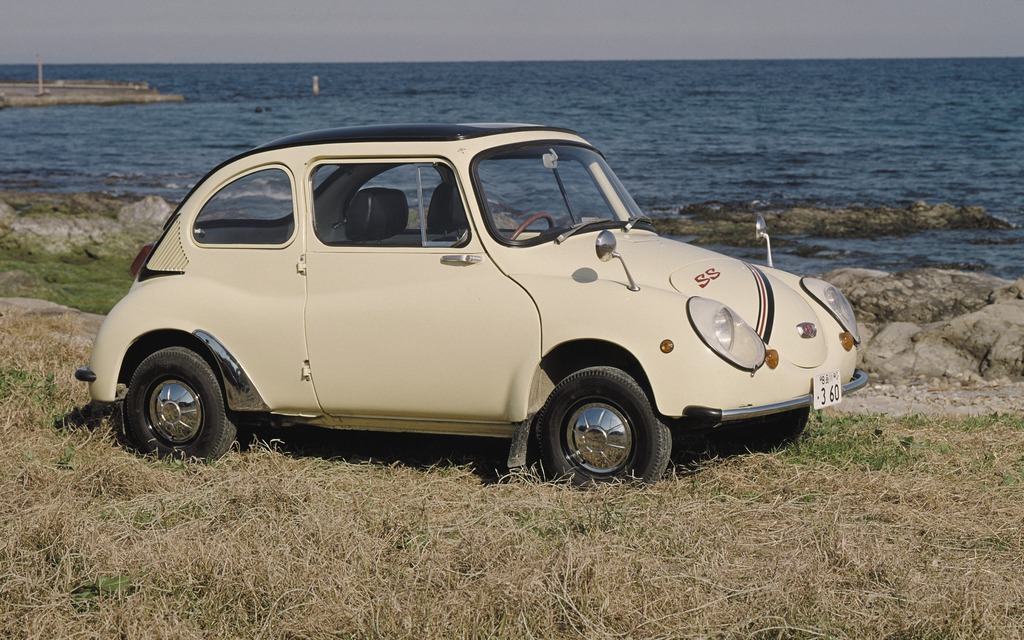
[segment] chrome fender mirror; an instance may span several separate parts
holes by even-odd
[[[596,255],[600,261],[607,262],[613,259],[618,259],[622,265],[629,283],[627,288],[631,291],[639,291],[640,289],[633,278],[621,255],[616,251],[617,245],[617,241],[615,236],[610,230],[603,230],[598,235],[595,244]]]
[[[767,248],[767,267],[773,267],[773,261],[769,233],[768,235],[766,222],[762,215],[758,214],[755,220],[755,237],[757,241],[765,240]]]
[[[595,247],[597,256],[600,261],[606,262],[618,256],[616,251],[617,247],[617,241],[613,233],[606,230],[599,233],[596,240]]]

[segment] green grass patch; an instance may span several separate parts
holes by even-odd
[[[91,313],[106,314],[127,292],[133,280],[128,268],[136,253],[129,249],[117,249],[105,254],[83,249],[74,253],[53,255],[38,251],[29,251],[20,248],[0,250],[0,297],[26,297],[43,299]]]
[[[924,450],[937,446],[927,442],[919,442],[910,436],[899,436],[892,433],[893,420],[880,416],[829,416],[813,415],[804,434],[794,445],[780,451],[780,455],[787,461],[800,464],[827,465],[838,468],[852,466],[873,471],[894,470],[914,464],[921,459]]]
[[[28,400],[37,405],[54,406],[57,399],[57,389],[54,372],[47,373],[29,372],[17,369],[0,369],[0,402],[13,398]]]

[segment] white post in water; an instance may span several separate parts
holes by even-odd
[[[37,52],[37,66],[38,70],[37,91],[37,95],[43,95],[43,74],[42,67],[41,54]]]
[[[319,81],[319,76],[314,74],[312,78],[313,82],[313,95],[318,96],[320,92]]]

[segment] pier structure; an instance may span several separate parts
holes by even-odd
[[[40,77],[39,81],[0,81],[0,107],[35,107],[65,105],[98,105],[139,104],[173,102],[184,102],[184,96],[172,94],[163,94],[145,82],[82,81],[72,80],[58,80],[44,83]]]

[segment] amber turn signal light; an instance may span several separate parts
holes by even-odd
[[[773,349],[767,349],[765,357],[765,364],[772,370],[776,369],[779,364],[779,354],[777,350]]]
[[[674,349],[674,343],[671,339],[666,339],[661,342],[660,346],[660,350],[666,354],[671,353]]]
[[[845,350],[849,352],[854,348],[855,344],[855,340],[853,336],[850,332],[842,332],[840,335],[840,340],[841,344]]]

